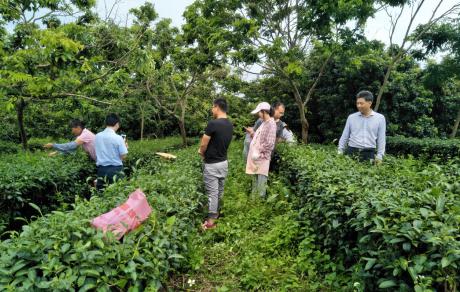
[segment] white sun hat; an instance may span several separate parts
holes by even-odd
[[[255,110],[252,111],[251,114],[256,114],[260,112],[262,110],[270,111],[271,107],[269,103],[265,102],[262,102],[258,104]]]

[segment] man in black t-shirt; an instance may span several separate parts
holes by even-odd
[[[224,185],[228,170],[227,151],[233,136],[233,127],[231,123],[227,118],[227,102],[223,99],[217,99],[213,101],[212,113],[214,119],[208,123],[200,144],[199,153],[204,160],[204,167],[203,174],[206,192],[208,196],[209,206],[209,210],[208,217],[202,225],[203,229],[211,229],[215,227],[215,221],[219,216],[219,203],[224,191]]]

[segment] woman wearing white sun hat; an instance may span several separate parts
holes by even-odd
[[[273,152],[276,140],[276,130],[277,132],[276,124],[273,117],[273,111],[269,103],[265,102],[262,102],[257,105],[256,109],[251,112],[251,114],[258,114],[260,118],[263,121],[261,126],[256,131],[250,145],[247,159],[246,170],[247,174],[253,175],[252,193],[258,193],[261,197],[265,197],[271,156],[272,150]]]

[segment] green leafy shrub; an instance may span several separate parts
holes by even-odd
[[[121,181],[108,187],[102,196],[93,196],[90,200],[78,199],[73,206],[73,210],[66,212],[54,211],[24,227],[20,234],[0,243],[0,290],[22,291],[39,290],[74,290],[85,291],[91,289],[102,291],[122,290],[126,291],[151,290],[158,290],[170,272],[186,268],[188,264],[189,238],[194,235],[201,216],[201,209],[206,200],[201,190],[200,160],[196,154],[196,147],[177,152],[178,159],[173,162],[158,159],[150,160],[148,168],[136,170],[130,181]],[[110,210],[125,201],[130,193],[139,187],[144,191],[153,210],[149,218],[136,230],[124,236],[121,241],[116,241],[109,233],[105,238],[101,232],[90,227],[90,220]],[[153,172],[152,169],[161,171]]]
[[[124,163],[125,167],[125,171],[130,175],[132,168],[140,168],[148,166],[151,161],[159,157],[154,153],[159,152],[166,152],[177,149],[182,147],[182,142],[181,138],[176,136],[177,137],[170,137],[162,139],[147,140],[139,141],[128,141],[128,147],[129,145],[128,154],[126,160]],[[189,139],[190,145],[196,142],[195,140]]]
[[[33,152],[38,151],[42,151],[44,150],[43,145],[47,144],[48,143],[64,143],[69,142],[72,140],[67,140],[61,139],[57,140],[50,137],[38,138],[34,137],[29,139],[27,144],[28,148],[28,150]]]
[[[431,138],[425,138],[421,139],[417,138],[408,138],[401,136],[396,136],[394,137],[387,137],[387,153],[395,155],[411,155],[415,157],[421,157],[430,159],[437,158],[446,159],[460,157],[460,139],[452,139],[446,140]]]
[[[29,218],[31,214],[39,213],[28,203],[36,204],[44,214],[73,202],[76,195],[89,196],[91,182],[95,175],[95,162],[89,159],[83,151],[78,151],[74,154],[49,157],[44,153],[40,151],[35,153],[23,152],[13,155],[3,155],[0,167],[0,207],[8,211],[3,214],[0,220],[0,231],[6,227],[16,217],[22,217]],[[175,148],[180,144],[180,138],[173,137],[164,139],[129,142],[130,148],[125,167],[128,174],[138,167],[145,165],[155,157],[155,152]],[[22,222],[16,221],[11,228],[15,229]],[[45,140],[39,139],[37,145],[43,145]]]
[[[94,166],[83,153],[77,153],[76,155],[49,157],[44,153],[31,153],[21,152],[16,154],[3,155],[0,167],[0,209],[5,210],[4,217],[11,224],[14,217],[30,217],[30,215],[38,213],[29,204],[35,204],[45,212],[55,209],[63,203],[72,203],[75,195],[85,195],[89,194],[89,187],[86,181],[87,176],[94,173]]]
[[[387,156],[384,164],[378,167],[359,163],[347,157],[339,157],[332,151],[319,148],[315,149],[308,147],[291,147],[280,149],[285,177],[289,178],[300,200],[299,215],[304,225],[309,226],[316,236],[315,244],[332,257],[336,263],[343,263],[342,272],[352,271],[354,277],[363,282],[365,291],[374,291],[380,288],[387,288],[392,291],[426,291],[433,288],[441,290],[454,291],[460,281],[459,269],[460,265],[460,208],[458,203],[460,198],[460,167],[456,163],[441,166],[411,159],[395,159]]]
[[[13,142],[5,141],[0,141],[0,154],[8,154],[17,153],[20,149],[19,145]]]

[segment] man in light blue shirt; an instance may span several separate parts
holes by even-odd
[[[367,161],[375,159],[376,163],[381,163],[385,152],[386,136],[386,121],[383,115],[373,111],[371,107],[373,100],[373,96],[371,92],[367,91],[362,91],[357,94],[356,103],[359,112],[349,115],[346,124],[339,142],[338,153],[341,154],[345,153],[351,156],[358,156],[361,161]],[[375,155],[376,149],[377,151],[377,155]]]
[[[112,184],[115,179],[124,178],[123,169],[123,160],[125,159],[128,152],[126,142],[121,136],[116,134],[116,132],[120,127],[120,122],[118,116],[115,114],[109,114],[106,118],[106,129],[96,135],[95,142],[97,173],[98,177],[96,186],[99,191],[104,188],[106,183]]]

